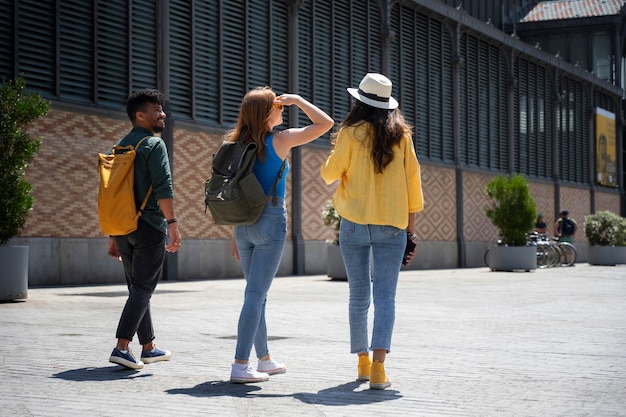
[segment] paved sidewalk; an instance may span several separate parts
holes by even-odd
[[[601,267],[579,264],[574,268],[558,268],[515,273],[493,272],[485,268],[402,272],[398,290],[396,323],[391,352],[385,364],[393,386],[386,391],[369,391],[367,383],[356,382],[356,357],[348,353],[347,282],[329,281],[326,276],[277,277],[268,298],[267,315],[271,354],[287,365],[288,371],[260,384],[241,385],[228,382],[235,345],[236,326],[245,282],[241,279],[160,283],[152,301],[158,345],[173,352],[171,361],[146,365],[142,371],[130,371],[107,362],[114,343],[114,333],[127,291],[120,285],[29,289],[28,301],[0,304],[0,416],[286,416],[476,416],[626,416],[626,267]],[[132,349],[141,350],[135,341]]]

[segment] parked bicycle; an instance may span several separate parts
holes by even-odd
[[[547,235],[534,232],[528,236],[528,245],[537,246],[537,264],[538,268],[554,267],[559,266],[571,266],[576,262],[577,254],[575,246],[567,242],[561,242],[558,237],[553,237],[551,242]]]
[[[537,253],[537,268],[544,268],[562,266],[571,266],[576,262],[577,254],[575,246],[567,242],[561,242],[558,237],[548,238],[547,234],[532,232],[527,236],[527,246],[535,246]],[[486,266],[490,267],[488,260],[489,249],[487,249],[484,255],[484,262]],[[499,239],[495,246],[502,246],[503,242]]]

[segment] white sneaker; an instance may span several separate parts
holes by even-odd
[[[265,360],[259,360],[258,362],[257,369],[258,371],[266,373],[270,375],[285,373],[286,371],[286,366],[277,362],[270,358],[271,359]]]
[[[257,372],[249,363],[245,364],[233,363],[231,373],[230,382],[237,383],[251,383],[269,381],[269,373]]]

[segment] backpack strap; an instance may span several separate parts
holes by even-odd
[[[152,185],[150,185],[145,197],[139,210],[139,215],[141,216],[142,215],[152,191]],[[153,136],[144,136],[135,146],[134,149],[137,150],[140,144],[146,139]]]
[[[281,178],[283,174],[286,164],[287,159],[285,158],[278,173],[277,177],[274,182],[270,190],[270,195],[272,195],[272,201],[274,206],[277,206],[277,185]]]

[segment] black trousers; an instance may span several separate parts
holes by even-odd
[[[125,236],[116,236],[115,240],[118,250],[121,255],[127,284],[129,291],[129,295],[121,315],[115,337],[131,340],[136,333],[140,344],[146,344],[155,339],[150,310],[150,300],[160,277],[165,255],[165,245],[166,235],[140,219],[138,225],[138,229]]]

